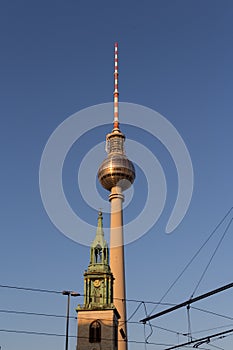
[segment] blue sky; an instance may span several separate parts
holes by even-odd
[[[15,1],[2,1],[0,15],[0,71],[2,164],[1,219],[1,285],[21,286],[61,291],[65,289],[83,291],[83,273],[89,262],[89,249],[68,239],[52,224],[42,204],[39,187],[39,166],[42,153],[49,136],[65,119],[84,108],[112,101],[113,83],[113,50],[115,41],[119,41],[120,101],[143,105],[157,111],[169,120],[182,136],[191,156],[194,172],[194,190],[192,200],[185,218],[171,235],[165,234],[165,227],[174,204],[177,191],[177,178],[174,164],[163,146],[157,141],[124,124],[124,116],[121,116],[122,130],[127,136],[145,145],[157,156],[164,170],[167,180],[168,194],[164,210],[158,221],[147,234],[126,247],[127,299],[158,302],[171,284],[232,206],[232,109],[233,72],[232,24],[233,6],[232,1],[200,0],[150,0],[143,3],[138,1],[54,1]],[[91,225],[96,225],[98,208],[90,208],[80,197],[76,181],[77,171],[82,155],[97,144],[105,140],[105,134],[112,129],[110,124],[87,135],[71,149],[64,167],[64,185],[67,198],[76,212]],[[0,309],[62,315],[66,314],[66,299],[60,295],[37,293],[0,288],[1,298]],[[163,301],[170,303],[179,303],[189,298],[227,225],[227,221],[216,233],[202,252]],[[232,227],[230,227],[196,293],[201,294],[232,281]],[[64,334],[66,320],[59,318],[19,315],[0,312],[0,329],[22,330]],[[64,348],[64,337],[40,336],[0,332],[1,349],[18,349]],[[191,310],[192,335],[198,337],[224,330],[232,321]],[[132,203],[125,211],[125,223],[137,215],[146,199],[145,176],[138,170]],[[197,307],[233,317],[229,291],[200,303]],[[152,323],[178,333],[187,333],[187,311],[183,310]],[[129,323],[129,350],[142,348],[143,344],[132,343],[145,341],[143,325]],[[178,336],[155,328],[148,342],[156,343],[177,344]],[[213,343],[226,350],[231,350],[231,337]],[[137,322],[146,315],[142,305],[130,321]],[[139,302],[128,302],[128,316],[136,310]],[[75,317],[75,306],[83,300],[79,299],[72,300],[71,313]],[[76,321],[71,319],[70,335],[76,335]],[[147,344],[147,349],[163,349],[167,347]],[[222,326],[216,330],[199,333],[193,332]],[[98,187],[99,195],[107,198],[108,194]],[[146,303],[148,313],[154,307]],[[187,341],[186,337],[179,336],[179,341]],[[72,337],[69,344],[74,347],[75,341]],[[106,214],[103,221],[109,222]],[[105,156],[104,150],[99,164]]]

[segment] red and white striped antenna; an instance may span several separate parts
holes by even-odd
[[[118,44],[116,41],[115,45],[114,58],[114,129],[118,129],[119,127],[119,100],[118,81]]]

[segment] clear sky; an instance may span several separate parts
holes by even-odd
[[[187,337],[180,335],[188,332],[188,319],[186,310],[177,311],[152,322],[153,326],[164,327],[169,332],[153,327],[153,333],[145,346],[144,326],[137,322],[152,311],[154,305],[147,303],[140,305],[140,301],[158,302],[224,216],[232,206],[232,158],[233,140],[232,136],[233,46],[233,4],[231,0],[179,0],[115,1],[2,0],[0,14],[0,30],[1,162],[1,252],[0,257],[1,285],[17,286],[59,291],[66,289],[83,293],[83,273],[89,262],[89,248],[69,239],[51,223],[42,203],[39,186],[39,169],[42,152],[52,132],[67,118],[84,108],[112,101],[113,83],[113,50],[115,41],[119,42],[120,101],[142,105],[158,112],[171,122],[183,139],[190,154],[194,172],[194,189],[190,206],[182,222],[171,234],[165,234],[165,228],[177,196],[177,173],[172,159],[164,146],[152,136],[131,126],[124,125],[124,115],[121,115],[122,131],[130,138],[150,149],[162,166],[167,182],[167,197],[164,209],[159,219],[148,232],[125,248],[128,300],[128,310],[129,350],[148,349],[165,349],[167,345],[149,345],[153,343],[169,345],[187,341]],[[10,310],[59,315],[66,315],[66,298],[60,294],[29,292],[0,287],[0,345],[3,350],[64,349],[64,337],[9,333],[4,330],[65,334],[65,318],[8,313]],[[95,196],[96,208],[92,208],[81,197],[77,181],[77,173],[83,157],[96,145],[105,140],[105,134],[111,130],[112,115],[109,115],[109,124],[89,132],[73,145],[64,164],[63,183],[67,199],[77,215],[90,225],[96,226],[98,210],[102,205],[101,198],[107,199],[108,194],[96,184],[100,202]],[[163,300],[167,303],[179,303],[189,299],[232,217],[231,213],[198,256]],[[224,237],[204,277],[196,291],[195,296],[232,282],[232,263],[233,231],[231,226]],[[196,338],[233,328],[233,320],[190,308],[191,330]],[[138,216],[146,201],[147,181],[148,175],[138,168],[133,197],[125,212],[125,223]],[[232,289],[192,306],[233,318]],[[232,335],[202,347],[212,349],[214,345],[226,350],[232,349]],[[92,189],[97,170],[91,165],[83,187]],[[71,316],[75,317],[75,306],[82,303],[82,296],[71,301]],[[77,227],[78,235],[94,237],[96,231],[83,232]],[[70,335],[76,335],[76,320],[71,318]],[[101,154],[96,161],[99,165],[105,157],[104,146]],[[70,349],[75,349],[75,338],[70,338]],[[104,222],[109,223],[109,215],[104,213]],[[150,335],[150,327],[146,326],[145,333]],[[85,121],[80,119],[80,129]],[[155,310],[162,310],[165,306],[160,306]],[[154,197],[155,209],[158,204]]]

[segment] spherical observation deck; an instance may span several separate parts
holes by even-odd
[[[98,171],[98,178],[102,186],[106,189],[110,191],[113,187],[117,186],[121,187],[123,191],[129,188],[134,181],[135,177],[135,171],[133,163],[124,155],[115,153],[110,153],[106,159],[102,163]]]

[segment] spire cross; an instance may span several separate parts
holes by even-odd
[[[118,129],[119,127],[119,103],[118,105],[119,100],[118,83],[118,43],[115,43],[114,63],[114,129]]]

